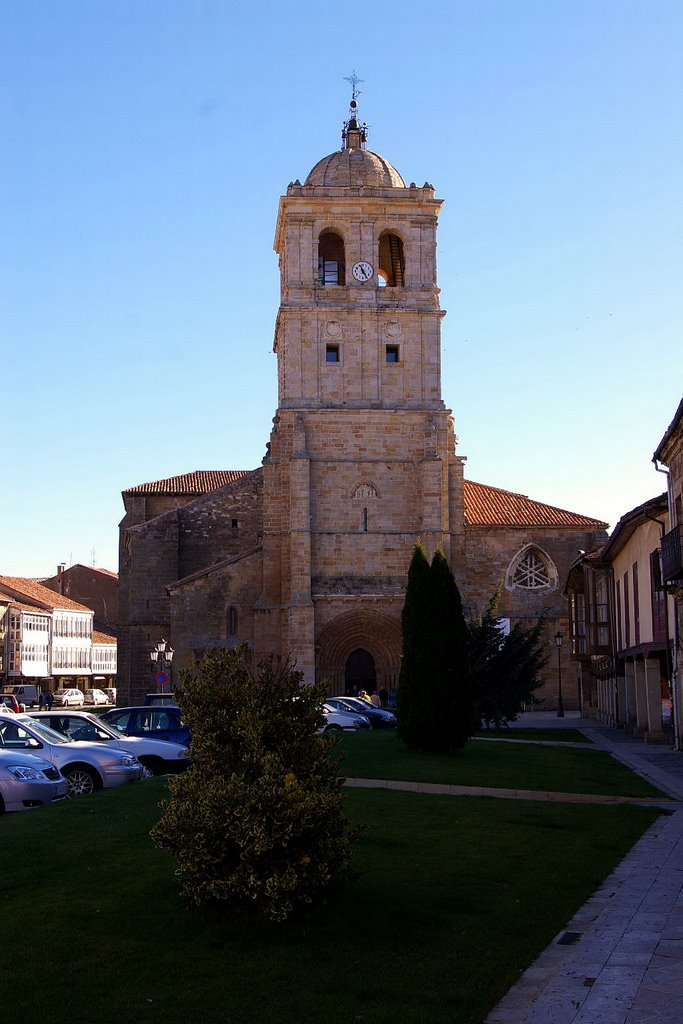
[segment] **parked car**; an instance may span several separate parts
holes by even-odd
[[[346,696],[328,698],[327,704],[339,711],[344,711],[365,715],[373,728],[396,728],[397,720],[395,714],[387,709],[379,708],[361,699]]]
[[[58,688],[52,695],[53,705],[67,707],[71,706],[78,707],[83,707],[85,700],[84,694],[80,689],[74,688]]]
[[[24,810],[63,800],[67,797],[68,782],[56,767],[42,757],[19,750],[7,750],[0,747],[0,813]]]
[[[174,693],[166,693],[155,692],[151,693],[146,693],[144,701],[145,706],[167,706],[178,707],[178,704],[173,694]]]
[[[72,740],[100,743],[126,750],[135,755],[144,767],[146,775],[175,774],[183,771],[190,765],[188,747],[169,741],[147,737],[125,736],[103,721],[100,716],[86,712],[62,711],[58,712],[54,711],[32,712],[30,717],[46,724],[51,728]]]
[[[370,728],[370,724],[367,718],[362,715],[337,710],[325,702],[322,709],[325,716],[325,724],[318,732],[327,733],[333,731],[356,731]]]
[[[19,713],[23,710],[16,698],[14,694],[6,693],[0,693],[0,711],[3,707],[7,710],[14,713]]]
[[[109,687],[104,689],[104,692],[107,697],[109,703],[116,705],[117,693],[117,687]]]
[[[96,688],[87,688],[84,692],[84,700],[85,704],[91,704],[96,706],[101,705],[106,705],[108,702],[107,696],[103,690]]]
[[[101,721],[120,733],[129,736],[151,737],[156,739],[167,740],[186,746],[190,745],[191,733],[189,727],[184,724],[178,707],[165,705],[159,707],[137,706],[113,709],[101,715]]]
[[[23,684],[21,685],[9,685],[4,687],[3,692],[13,694],[16,698],[18,703],[28,707],[37,706],[39,703],[40,691],[36,685],[31,685]]]
[[[102,788],[109,788],[140,779],[144,770],[137,758],[129,752],[93,743],[67,740],[64,736],[26,714],[0,713],[0,749],[39,755],[50,762],[67,779],[68,785],[67,795],[72,798],[88,794]]]

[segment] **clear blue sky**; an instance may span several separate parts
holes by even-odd
[[[273,329],[279,298],[277,260],[272,247],[279,194],[336,147],[350,94],[344,79],[354,68],[362,78],[361,114],[371,127],[369,147],[387,157],[409,181],[431,181],[444,202],[439,231],[439,273],[444,308],[442,397],[452,410],[468,477],[610,521],[665,488],[650,461],[683,392],[682,324],[683,6],[679,0],[492,0],[324,4],[214,0],[3,0],[0,49],[2,418],[0,572],[19,575],[51,574],[62,560],[117,568],[122,488],[195,469],[255,468],[262,460],[277,400]]]

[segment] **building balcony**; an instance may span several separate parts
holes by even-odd
[[[679,524],[662,537],[662,578],[665,583],[680,585],[683,581],[683,532]]]

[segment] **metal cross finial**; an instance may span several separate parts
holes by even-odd
[[[356,100],[357,96],[360,95],[360,90],[357,89],[357,85],[365,81],[359,78],[354,70],[351,76],[345,77],[344,76],[344,80],[348,82],[352,85],[352,99]]]

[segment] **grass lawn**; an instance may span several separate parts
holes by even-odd
[[[591,744],[592,740],[578,730],[570,728],[514,727],[507,728],[495,728],[479,730],[475,735],[486,738],[501,738],[511,740],[519,739],[549,742],[565,742]]]
[[[552,939],[657,816],[656,810],[631,806],[572,806],[473,798],[438,797],[385,791],[347,791],[348,816],[369,825],[355,848],[359,879],[322,906],[284,925],[257,925],[188,913],[178,900],[173,860],[153,846],[147,834],[158,816],[157,802],[165,794],[165,780],[157,779],[30,813],[0,818],[0,840],[5,868],[2,895],[6,969],[0,972],[0,1001],[4,1020],[16,1024],[397,1024],[479,1024],[524,969]]]
[[[454,755],[424,754],[410,751],[397,738],[393,730],[345,734],[339,745],[346,755],[341,771],[348,777],[392,779],[474,786],[642,797],[667,797],[611,757],[608,753],[593,749],[553,748],[523,744],[468,742],[463,750]]]

